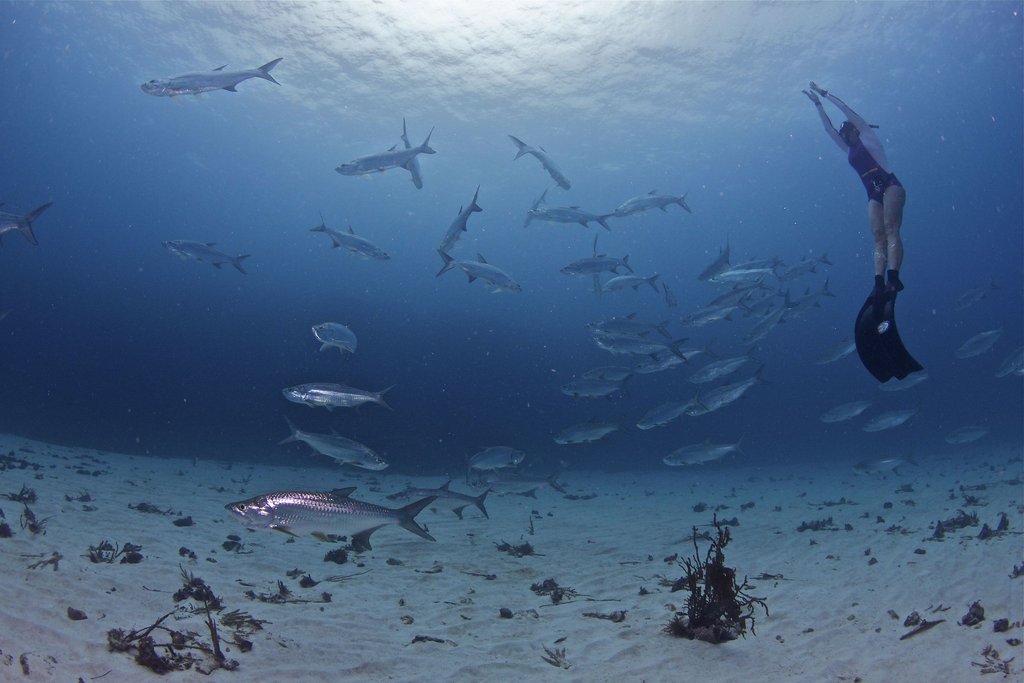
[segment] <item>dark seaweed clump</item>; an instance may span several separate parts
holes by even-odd
[[[723,550],[731,540],[729,527],[722,525],[716,518],[713,523],[717,536],[711,542],[702,560],[697,542],[698,536],[696,528],[693,529],[694,554],[692,558],[685,558],[680,565],[686,573],[673,584],[672,591],[685,590],[689,592],[686,611],[677,613],[663,631],[674,636],[700,640],[717,644],[745,636],[748,624],[754,635],[754,608],[759,605],[768,616],[767,605],[763,599],[749,596],[744,591],[750,587],[746,580],[739,584],[736,580],[736,569],[725,566],[725,558]]]
[[[20,491],[16,493],[0,494],[0,496],[14,502],[17,502],[25,504],[33,504],[37,502],[37,495],[35,490],[23,485]]]
[[[517,545],[512,545],[504,541],[501,543],[495,543],[496,546],[499,551],[508,553],[514,557],[522,557],[537,554],[531,544],[527,542]]]
[[[126,542],[123,547],[111,543],[104,538],[97,545],[88,547],[86,557],[93,563],[112,563],[120,557],[120,564],[137,564],[144,559],[141,553],[142,546]]]
[[[531,590],[538,595],[548,595],[552,603],[557,604],[566,598],[572,599],[578,595],[577,591],[570,587],[565,587],[561,586],[553,579],[547,579],[540,583],[535,583],[530,586]]]

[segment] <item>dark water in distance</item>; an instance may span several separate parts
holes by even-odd
[[[300,448],[274,445],[287,434],[284,414],[308,431],[336,431],[372,446],[401,471],[456,471],[478,447],[505,444],[524,449],[538,466],[654,467],[669,450],[692,442],[742,440],[745,457],[766,463],[946,452],[945,434],[969,423],[990,427],[989,443],[1021,446],[1021,378],[993,376],[1003,359],[1024,342],[1021,3],[558,3],[481,12],[422,4],[113,3],[0,3],[3,164],[0,168],[2,209],[20,214],[53,200],[35,225],[39,246],[7,233],[0,248],[0,333],[0,430],[43,439],[161,456],[307,462]],[[743,354],[752,317],[690,330],[678,322],[721,290],[695,277],[729,240],[734,261],[776,255],[791,265],[826,253],[833,264],[788,285],[794,295],[829,284],[836,297],[782,325],[751,349],[767,381],[731,407],[646,432],[635,429],[637,419],[661,401],[690,399],[698,388],[685,379],[701,364],[631,379],[626,393],[611,400],[571,399],[558,388],[592,366],[625,364],[592,344],[585,323],[634,312],[724,356]],[[813,78],[879,127],[891,164],[908,190],[900,329],[931,378],[908,392],[882,393],[854,356],[823,366],[812,361],[852,333],[853,319],[871,283],[872,266],[863,188],[800,91]],[[549,206],[576,205],[599,214],[649,190],[688,195],[692,216],[676,207],[609,221],[612,229],[522,221],[532,202],[552,181],[532,156],[515,161],[510,133],[547,150],[572,182],[572,190],[549,189]],[[522,283],[522,293],[492,294],[457,271],[434,278],[443,263],[435,251],[448,225],[479,184],[481,206],[453,253],[462,260],[481,254]],[[648,287],[594,296],[588,279],[562,275],[561,266],[590,255],[595,231],[601,252],[629,258],[638,275],[660,274],[680,301],[672,310]],[[256,67],[278,56],[277,86],[261,80],[175,102],[141,92],[145,80],[228,65],[228,70]],[[332,170],[342,162],[398,144],[404,115],[414,145],[433,127],[433,155],[420,157],[425,187],[417,191],[405,170],[345,178]],[[310,381],[340,381],[373,391],[395,384],[387,397],[394,410],[325,411],[288,403],[281,388]],[[229,254],[248,253],[247,274],[175,259],[160,244],[169,239],[210,241]],[[362,261],[310,231],[322,214],[332,229],[352,228],[392,254],[389,262]],[[557,446],[551,433],[589,418],[618,420],[624,429],[593,445]],[[347,323],[360,338],[355,356],[319,352],[309,327],[326,320]],[[919,410],[909,425],[875,435],[860,431],[866,417],[903,407]],[[826,426],[816,419],[828,407],[863,398],[876,403],[860,420]],[[1004,333],[990,353],[960,361],[953,352],[972,335],[1001,326]],[[998,287],[967,310],[953,310],[962,292],[992,282]]]

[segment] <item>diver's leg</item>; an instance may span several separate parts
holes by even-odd
[[[897,292],[903,289],[903,285],[899,278],[899,272],[903,258],[903,246],[900,234],[904,207],[906,199],[906,193],[904,187],[897,185],[892,185],[885,190],[883,197],[883,215],[885,235],[886,252],[889,272],[889,289],[893,292]]]
[[[873,240],[873,250],[874,272],[876,279],[883,277],[886,269],[887,259],[886,237],[883,204],[873,199],[868,201],[868,214],[869,224]]]

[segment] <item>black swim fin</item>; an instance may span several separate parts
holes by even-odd
[[[911,356],[904,346],[897,330],[894,311],[895,297],[891,295],[876,296],[874,292],[868,297],[858,315],[855,326],[855,341],[858,354],[865,368],[878,380],[883,383],[893,378],[901,380],[911,373],[923,370],[922,366]]]

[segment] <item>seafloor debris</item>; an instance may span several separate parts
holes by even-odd
[[[20,491],[16,493],[0,494],[0,496],[14,502],[18,502],[26,504],[33,504],[37,502],[37,495],[35,490],[23,485]]]
[[[571,665],[567,662],[566,652],[565,648],[550,649],[546,646],[543,647],[545,654],[542,658],[544,661],[558,668],[569,669]]]
[[[624,621],[626,617],[626,611],[620,610],[609,613],[587,612],[581,616],[585,617],[603,619],[612,621],[614,623],[619,623]]]
[[[958,623],[963,626],[974,626],[981,623],[985,618],[985,612],[979,601],[975,601],[970,606],[967,613],[962,617]]]
[[[112,544],[105,539],[100,541],[97,545],[89,547],[85,556],[93,563],[113,563],[119,556],[121,559],[120,564],[135,564],[142,561],[143,556],[140,552],[143,546],[136,545],[126,542],[123,547]]]
[[[554,579],[547,579],[542,582],[532,584],[530,588],[536,595],[548,595],[553,604],[557,604],[566,598],[572,599],[578,596],[578,592],[572,588],[560,586]]]
[[[29,565],[29,569],[41,569],[47,566],[52,566],[54,571],[58,570],[58,562],[63,559],[63,556],[59,553],[55,551],[49,557]],[[42,558],[42,555],[37,556]]]
[[[499,551],[508,553],[514,557],[522,557],[532,555],[537,555],[532,545],[527,542],[517,545],[512,545],[503,541],[500,543],[495,543],[496,546]]]
[[[981,653],[985,658],[985,662],[972,662],[972,665],[977,666],[981,668],[980,673],[984,674],[995,673],[1002,673],[1006,677],[1012,673],[1010,663],[1016,658],[1012,658],[1005,660],[1001,659],[999,652],[995,650],[993,646],[989,645],[983,649]]]
[[[697,542],[697,530],[693,529],[694,554],[692,558],[684,558],[681,566],[686,573],[672,586],[672,591],[685,590],[689,592],[686,611],[676,613],[664,630],[667,634],[718,644],[745,635],[748,622],[754,634],[754,607],[759,606],[769,615],[764,599],[749,596],[744,591],[749,587],[746,578],[739,585],[736,580],[736,569],[725,566],[723,550],[731,540],[730,528],[722,526],[716,518],[713,524],[718,536],[711,541],[708,549],[702,560]]]
[[[810,522],[802,522],[797,529],[798,532],[802,532],[807,530],[816,531],[836,531],[839,529],[833,523],[832,517],[827,518]]]

